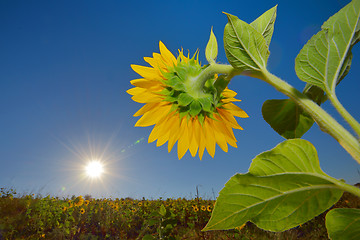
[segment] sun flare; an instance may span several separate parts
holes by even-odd
[[[87,164],[85,169],[86,173],[87,176],[91,178],[100,178],[104,171],[103,165],[100,161],[94,160],[92,161],[91,161]]]

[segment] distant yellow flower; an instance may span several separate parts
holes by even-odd
[[[211,206],[209,204],[207,207],[207,211],[209,212],[213,211],[211,209]]]
[[[193,210],[194,212],[198,212],[199,210],[198,206],[196,205],[191,206],[193,207]]]
[[[204,211],[206,211],[207,207],[206,209],[206,206],[202,205],[204,206],[201,206],[201,210]]]
[[[80,211],[81,214],[84,214],[85,213],[85,209],[83,208],[81,208]]]
[[[85,200],[84,205],[87,206],[88,205],[90,201],[89,200]]]
[[[208,153],[214,158],[216,145],[217,143],[223,151],[228,152],[228,144],[237,148],[237,141],[233,133],[233,129],[242,129],[238,124],[234,116],[244,118],[249,116],[232,102],[241,101],[234,98],[237,93],[227,88],[218,88],[216,84],[217,76],[215,73],[205,82],[196,81],[197,77],[201,74],[204,68],[199,63],[196,52],[192,58],[184,56],[182,51],[179,51],[179,55],[176,59],[173,54],[166,48],[164,44],[160,41],[159,45],[160,53],[153,53],[153,57],[145,57],[144,60],[152,66],[150,67],[135,65],[131,65],[132,69],[144,78],[132,80],[131,84],[135,86],[127,91],[135,102],[146,104],[134,114],[135,117],[142,116],[134,126],[145,127],[155,125],[148,139],[149,143],[157,140],[157,146],[161,146],[168,141],[168,151],[170,152],[177,141],[177,146],[178,158],[181,159],[185,154],[188,149],[193,157],[198,153],[201,160],[206,147]]]

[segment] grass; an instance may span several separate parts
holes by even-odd
[[[191,200],[181,199],[160,199],[156,200],[136,199],[93,199],[89,196],[80,196],[69,199],[61,199],[48,196],[44,197],[29,195],[19,196],[13,189],[0,188],[0,239],[90,239],[142,239],[146,240],[157,239],[207,239],[211,240],[242,239],[328,239],[325,224],[325,213],[302,225],[287,231],[277,233],[265,231],[258,228],[249,221],[243,228],[226,231],[216,231],[202,232],[201,230],[206,224],[210,217],[215,201],[196,198]],[[332,207],[360,208],[360,199],[348,193],[344,193],[341,199]]]

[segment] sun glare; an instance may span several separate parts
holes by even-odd
[[[87,165],[85,170],[88,177],[93,178],[97,178],[101,177],[102,173],[104,172],[103,165],[101,162],[97,161],[90,161]]]

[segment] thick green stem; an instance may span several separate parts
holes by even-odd
[[[360,164],[360,144],[355,137],[351,134],[341,125],[318,105],[296,89],[284,81],[274,75],[270,73],[265,69],[262,69],[260,78],[266,82],[273,86],[279,91],[283,93],[292,99],[295,103],[301,107],[315,120],[322,130],[326,132],[336,139],[345,150],[349,152],[352,157]]]
[[[336,109],[339,113],[348,123],[353,129],[356,133],[359,138],[360,136],[360,125],[349,113],[342,105],[339,101],[335,94],[328,94],[328,97]]]
[[[334,181],[334,182],[339,188],[356,196],[360,197],[360,189],[358,187],[347,184],[345,182],[339,181]]]
[[[222,64],[211,63],[208,67],[203,70],[197,77],[203,86],[206,81],[207,80],[215,74],[224,74],[232,77],[241,73],[230,65],[226,65]]]
[[[231,78],[235,76],[235,75],[239,75],[241,72],[235,69],[230,65],[217,64],[214,62],[207,67],[200,72],[200,74],[190,79],[189,82],[190,83],[188,89],[189,93],[194,97],[202,97],[204,85],[207,80],[214,77],[214,74],[222,74],[226,75],[226,82],[230,82]]]

